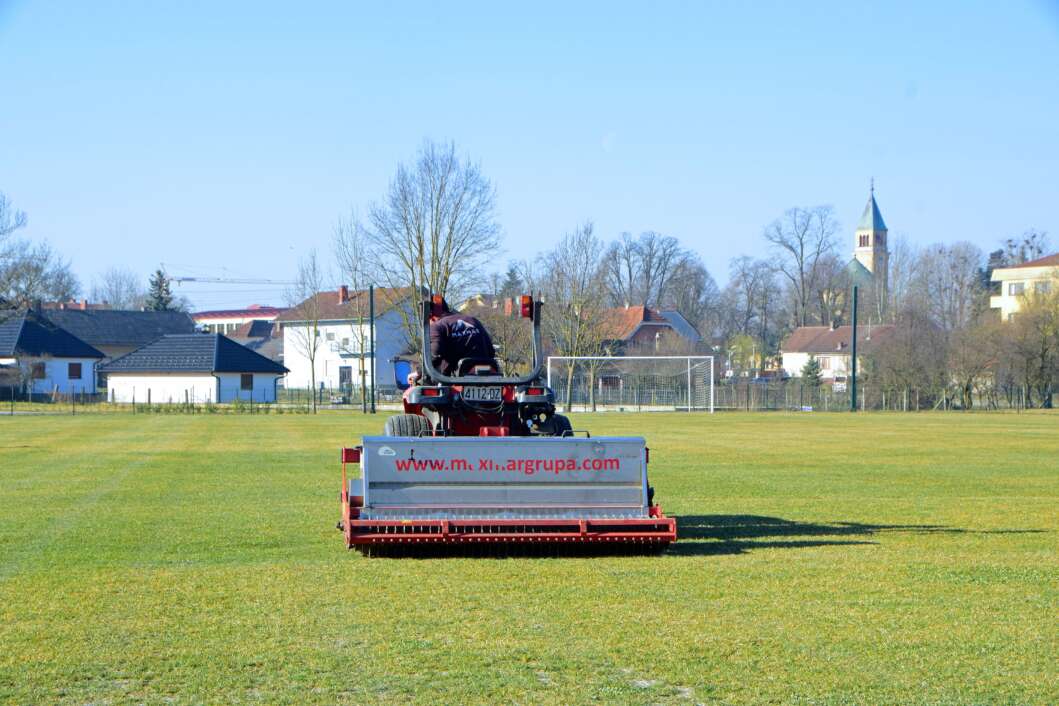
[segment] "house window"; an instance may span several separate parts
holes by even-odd
[[[344,348],[348,348],[350,339],[348,338],[343,338],[341,342],[341,343]]]
[[[870,235],[859,235],[859,247],[868,247],[870,244]]]
[[[1051,290],[1051,281],[1036,281],[1034,287],[1036,294],[1048,294]]]
[[[31,378],[35,380],[40,380],[45,379],[46,375],[44,363],[33,363],[31,370]]]
[[[253,391],[253,374],[244,374],[246,373],[240,375],[240,389],[244,391]]]
[[[818,360],[820,361],[820,366],[821,370],[830,370],[831,366],[831,357],[822,357]]]
[[[1024,291],[1025,287],[1023,282],[1010,282],[1008,288],[1008,295],[1015,296],[1022,295]]]
[[[74,363],[72,362],[68,364],[68,374],[67,376],[69,380],[80,380],[82,377],[82,363]]]
[[[334,341],[335,339],[335,335],[333,332],[330,332],[326,333],[326,340],[329,341]]]

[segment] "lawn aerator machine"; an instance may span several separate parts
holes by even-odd
[[[407,381],[408,366],[395,366],[396,383],[403,388],[404,413],[388,418],[384,435],[364,437],[360,446],[342,449],[342,517],[337,527],[344,532],[346,545],[370,555],[399,549],[492,546],[503,552],[517,545],[548,548],[580,546],[606,550],[660,551],[676,539],[675,519],[666,517],[654,500],[647,473],[649,450],[641,437],[593,437],[587,432],[575,431],[566,417],[556,412],[553,391],[542,382],[541,303],[523,295],[518,302],[521,316],[532,320],[533,361],[526,375],[503,376],[494,360],[462,359],[451,376],[438,371],[432,363],[429,332],[431,317],[440,314],[440,296],[422,303],[421,377]],[[360,464],[360,478],[348,477],[347,464]]]

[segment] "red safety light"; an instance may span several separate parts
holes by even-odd
[[[423,388],[422,393],[424,397],[441,397],[443,393],[443,388]]]
[[[526,318],[532,318],[533,314],[533,299],[531,295],[523,295],[520,297],[521,313],[521,317]]]
[[[539,396],[544,395],[544,388],[538,387],[531,387],[526,389],[526,394],[530,396]]]

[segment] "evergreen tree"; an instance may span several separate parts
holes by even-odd
[[[801,375],[803,383],[813,388],[818,388],[821,384],[821,368],[819,362],[814,356],[810,356],[806,363],[802,368]]]
[[[503,283],[500,288],[499,295],[502,297],[515,297],[523,293],[523,283],[516,267],[513,263],[508,266]]]
[[[159,269],[150,277],[149,284],[149,290],[146,302],[146,309],[154,311],[169,311],[174,310],[173,303],[173,296],[171,292],[169,279],[163,270]]]

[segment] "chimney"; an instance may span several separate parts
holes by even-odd
[[[82,299],[80,303],[80,308],[83,312],[84,311],[88,309],[88,300],[86,299]]]
[[[340,285],[338,292],[338,303],[343,304],[349,301],[349,293],[347,285]]]

